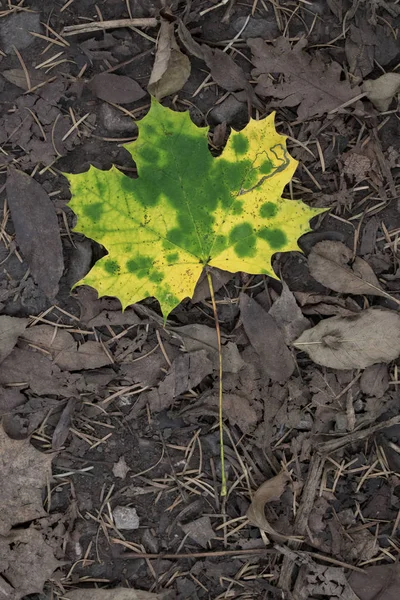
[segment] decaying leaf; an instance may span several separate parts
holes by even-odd
[[[266,312],[257,302],[244,293],[240,293],[240,303],[241,317],[245,331],[249,339],[252,346],[259,356],[261,360],[261,364],[266,375],[275,381],[285,382],[293,372],[295,367],[294,360],[284,341],[283,334],[277,325],[273,317]]]
[[[18,338],[25,330],[29,321],[26,319],[12,317],[5,315],[0,315],[0,363],[9,355],[17,342]]]
[[[19,600],[28,595],[42,592],[45,582],[49,579],[60,564],[54,556],[52,548],[47,544],[41,533],[32,526],[27,529],[20,528],[12,531],[5,537],[0,537],[0,556],[1,572],[5,579],[0,576],[0,594],[4,589],[2,581],[7,584],[6,594],[1,596],[2,600]]]
[[[1,494],[0,535],[6,535],[14,524],[24,523],[45,515],[42,499],[42,491],[51,476],[51,467],[52,457],[37,450],[30,444],[29,440],[14,440],[8,437],[0,425],[0,468]]]
[[[251,524],[259,528],[264,531],[277,541],[287,541],[290,537],[282,535],[273,528],[265,517],[265,505],[269,502],[279,500],[285,490],[286,486],[290,480],[287,472],[283,471],[280,474],[266,481],[259,487],[255,493],[250,506],[246,514]]]
[[[310,322],[304,317],[300,308],[297,303],[294,295],[290,290],[287,284],[282,279],[282,293],[273,304],[269,312],[269,313],[283,332],[285,343],[289,344],[301,334],[302,332],[310,327]]]
[[[49,298],[54,298],[58,290],[58,283],[62,274],[64,265],[61,240],[57,216],[53,205],[47,193],[41,185],[31,177],[21,171],[11,168],[8,174],[6,185],[7,197],[16,234],[16,238],[25,260],[29,266],[34,280]]]
[[[302,307],[302,311],[305,315],[338,316],[351,316],[357,313],[361,310],[358,304],[351,297],[343,298],[339,298],[335,296],[331,296],[306,292],[295,292],[294,294],[298,303]]]
[[[178,28],[178,33],[181,41],[186,48],[191,54],[204,61],[210,70],[210,73],[214,81],[222,88],[229,91],[234,91],[245,90],[250,102],[258,109],[263,110],[262,104],[257,97],[244,72],[239,65],[238,66],[230,55],[217,48],[212,49],[208,46],[204,44],[200,44],[195,41],[184,24],[180,21]]]
[[[382,289],[378,280],[368,263],[359,257],[353,258],[353,253],[346,245],[341,242],[331,241],[324,241],[316,244],[313,248],[308,258],[308,263],[311,275],[321,284],[337,292],[360,295],[364,294],[385,297],[391,297]]]
[[[55,329],[48,325],[40,325],[27,329],[22,337],[24,341],[44,350],[51,354],[55,364],[59,366],[62,370],[75,371],[86,369],[95,369],[112,363],[110,356],[106,353],[102,344],[92,340],[85,342],[79,346],[70,333],[64,329],[59,328]]]
[[[353,369],[363,369],[376,363],[387,363],[397,358],[400,353],[400,314],[389,310],[371,308],[351,317],[334,317],[321,321],[317,326],[304,332],[293,344],[299,350],[306,351],[313,361],[323,366],[344,370]]]
[[[368,80],[363,83],[363,90],[369,99],[379,111],[385,111],[389,109],[390,104],[393,99],[400,91],[400,73],[387,73],[374,80]]]
[[[264,273],[276,277],[269,263],[274,252],[298,249],[297,238],[309,229],[309,218],[323,211],[310,208],[301,202],[281,199],[281,191],[296,169],[296,163],[287,152],[283,137],[275,131],[272,115],[260,121],[252,120],[242,132],[233,131],[221,156],[215,159],[208,150],[208,129],[195,127],[188,112],[178,113],[164,107],[153,99],[150,111],[139,123],[139,139],[125,146],[136,161],[139,177],[132,180],[114,167],[106,172],[91,167],[88,172],[77,175],[66,175],[71,184],[72,198],[70,206],[78,216],[77,230],[105,246],[109,254],[98,261],[86,277],[78,283],[96,287],[100,296],[109,295],[117,296],[124,307],[153,295],[159,300],[164,317],[184,298],[192,296],[197,279],[206,264],[233,272]]]
[[[148,90],[150,94],[159,100],[182,89],[190,75],[191,69],[189,58],[180,51],[175,39],[174,24],[162,18],[157,45],[157,49],[155,59],[148,86]]]
[[[14,85],[23,89],[26,91],[28,90],[28,84],[25,72],[20,68],[11,69],[1,71],[1,76]],[[30,83],[32,88],[36,86],[46,80],[46,76],[41,72],[37,70],[31,70],[33,71],[28,71]]]
[[[380,364],[378,363],[367,367],[360,378],[360,388],[362,392],[368,396],[372,396],[378,398],[382,398],[389,387],[389,376],[387,364]]]
[[[383,564],[376,566],[371,566],[364,569],[362,573],[353,571],[348,578],[349,583],[353,591],[356,593],[359,600],[398,600],[400,584],[400,567],[398,562],[391,564]]]
[[[288,37],[280,37],[271,44],[267,44],[263,39],[257,38],[246,40],[253,53],[252,61],[255,67],[252,75],[257,78],[256,93],[262,96],[268,96],[279,100],[279,106],[297,107],[299,119],[305,119],[331,111],[360,94],[360,89],[356,86],[352,88],[348,80],[341,80],[342,68],[340,64],[333,61],[328,66],[318,53],[308,54],[305,50],[308,42],[304,37],[292,47]],[[282,74],[284,78],[282,82],[275,83],[271,78],[271,74]]]
[[[194,521],[181,525],[184,532],[186,534],[193,540],[198,543],[201,547],[206,548],[208,547],[208,543],[217,536],[216,535],[211,526],[211,521],[209,516],[203,516]]]
[[[173,334],[181,337],[185,347],[188,352],[204,349],[208,357],[213,363],[214,369],[218,369],[219,361],[217,337],[214,329],[203,324],[197,324],[195,323],[172,329]],[[244,364],[237,347],[237,345],[229,341],[226,342],[222,335],[222,348],[223,370],[225,372],[236,373],[241,369]]]
[[[115,74],[113,73],[99,73],[92,78],[88,85],[89,88],[95,96],[100,99],[109,102],[117,104],[127,104],[138,100],[144,97],[146,93],[136,81],[129,77]]]

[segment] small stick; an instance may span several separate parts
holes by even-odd
[[[116,28],[131,27],[156,27],[159,21],[155,18],[137,18],[135,19],[124,19],[103,21],[77,25],[68,26],[64,27],[62,34],[65,36],[70,36],[82,33],[96,32],[96,31]]]
[[[252,555],[275,554],[277,553],[274,549],[262,548],[257,549],[213,551],[186,553],[166,553],[166,554],[126,552],[121,555],[121,559],[149,558],[147,559],[169,559],[167,560],[175,559],[177,560],[187,558],[197,558],[216,557],[229,556]]]
[[[219,361],[219,421],[220,443],[221,471],[221,496],[226,496],[227,493],[225,467],[224,446],[223,433],[224,435],[223,422],[223,385],[222,381],[223,375],[222,350],[220,329],[216,304],[211,273],[207,268],[207,277],[210,293],[215,323],[217,338]]]

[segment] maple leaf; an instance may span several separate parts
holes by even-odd
[[[251,74],[258,80],[255,90],[257,94],[264,97],[269,96],[279,100],[279,105],[291,107],[298,106],[298,118],[304,119],[331,111],[359,95],[362,91],[356,86],[352,87],[347,79],[341,82],[342,66],[333,60],[328,66],[317,52],[312,56],[304,51],[307,45],[307,40],[301,39],[292,47],[290,41],[285,37],[280,37],[272,44],[268,44],[260,38],[249,39],[247,42],[253,54],[252,62],[255,67]],[[278,73],[283,75],[283,80],[275,83],[271,80],[270,73]]]
[[[75,229],[102,244],[108,252],[77,285],[87,284],[97,289],[100,295],[117,296],[124,307],[150,296],[158,298],[165,319],[182,299],[192,296],[194,288],[203,268],[208,265],[232,272],[243,271],[252,274],[266,274],[276,277],[271,267],[271,256],[278,251],[299,250],[296,239],[309,229],[309,219],[323,211],[310,208],[300,201],[284,200],[281,196],[283,188],[290,180],[297,166],[286,150],[285,138],[275,131],[273,114],[260,121],[252,120],[242,132],[233,131],[221,156],[214,158],[208,148],[208,128],[198,128],[191,120],[188,112],[176,112],[164,107],[153,99],[150,111],[139,123],[139,138],[125,146],[137,163],[138,179],[130,179],[113,166],[108,172],[91,167],[88,172],[76,175],[66,174],[71,186],[72,198],[69,205],[79,218]]]

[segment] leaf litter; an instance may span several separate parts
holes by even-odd
[[[351,569],[370,570],[362,561],[384,563],[397,553],[386,541],[397,543],[393,530],[397,508],[393,417],[398,412],[396,365],[376,363],[362,371],[320,368],[296,351],[297,367],[285,383],[272,382],[261,363],[269,348],[257,353],[240,323],[238,292],[243,291],[267,313],[271,308],[284,346],[297,335],[291,329],[303,313],[314,326],[323,316],[364,314],[366,305],[392,300],[366,292],[328,291],[293,264],[292,274],[284,271],[288,290],[263,277],[250,278],[243,271],[227,278],[216,297],[225,346],[233,348],[232,371],[225,376],[225,418],[231,490],[223,518],[215,489],[219,479],[218,440],[214,427],[217,408],[215,352],[210,346],[212,329],[206,288],[195,307],[186,300],[170,319],[176,329],[202,323],[209,338],[204,347],[183,346],[160,328],[163,322],[151,300],[122,313],[117,301],[104,298],[84,306],[85,325],[51,310],[44,318],[57,321],[57,334],[51,326],[44,341],[24,340],[24,330],[0,367],[1,382],[0,403],[5,431],[15,437],[33,434],[34,445],[60,448],[53,462],[77,473],[61,478],[72,485],[51,486],[51,519],[37,518],[29,536],[17,524],[7,545],[7,553],[29,545],[29,553],[9,554],[19,569],[15,586],[18,594],[40,592],[45,579],[52,578],[45,593],[101,598],[147,595],[136,588],[161,589],[167,579],[182,598],[227,593],[252,596],[291,594],[300,600],[311,597],[356,599],[347,582]],[[59,92],[48,83],[33,94],[20,97],[2,119],[2,141],[11,135],[1,162],[15,161],[43,184],[47,192],[56,190],[53,169],[39,173],[35,160],[48,165],[59,158],[50,140],[55,119],[55,146],[61,154],[76,150],[56,167],[78,173],[89,160],[101,168],[110,161],[133,168],[114,154],[116,143],[91,139],[99,103],[95,95],[79,96],[83,81],[65,85],[86,64],[97,73],[102,59],[107,67],[134,60],[115,71],[146,86],[151,69],[153,42],[128,29],[72,46],[65,52],[78,63],[65,62],[45,76],[65,71],[56,81]],[[392,114],[378,116],[366,97],[324,118],[313,118],[299,125],[295,119],[308,105],[304,97],[297,106],[278,108],[278,122],[301,144],[302,161],[315,179],[311,183],[302,165],[291,185],[290,196],[332,208],[333,214],[347,219],[367,209],[361,221],[350,218],[361,238],[379,196],[384,204],[389,170],[395,181],[397,164]],[[363,29],[372,6],[361,2],[365,17],[355,4],[346,15],[345,37],[329,44],[344,24],[332,19],[333,0],[324,5],[323,19],[303,5],[277,28],[272,11],[265,17],[268,23],[294,41],[304,34],[298,27],[309,27],[309,46],[301,51],[306,58],[322,58],[327,72],[332,60],[343,65],[342,82],[364,91],[359,77],[371,67],[371,46],[353,26]],[[182,93],[165,101],[179,111],[193,101],[199,125],[217,98],[223,101],[221,86],[248,84],[243,40],[221,42],[221,31],[215,32],[221,8],[215,8],[205,28],[195,5],[185,8],[184,20],[201,46],[207,46],[218,64],[204,62],[215,77],[191,98],[204,76],[192,57],[192,74]],[[107,511],[127,501],[135,506],[143,524],[137,532],[124,534],[127,551],[144,549],[157,557],[156,577],[141,560],[128,561],[130,589],[71,590],[87,577],[104,578],[104,589],[121,581],[120,573],[109,569],[116,551],[120,565],[124,547],[109,536]],[[278,501],[268,502],[263,513],[280,533],[305,536],[300,551],[290,551],[288,545],[265,547],[260,537],[244,520],[251,497],[251,491],[283,466],[305,486],[287,487]],[[169,408],[154,416],[149,406],[124,425],[124,419],[136,402],[144,408],[149,385],[157,389],[176,360],[185,356],[202,349],[213,368],[197,386],[178,395],[170,393]],[[359,251],[378,279],[379,289],[398,291],[395,258],[397,224],[389,206],[382,205],[376,217],[379,225],[366,253]],[[98,523],[89,517],[72,517],[56,556],[62,558],[61,544],[75,569],[69,580],[45,571],[52,562],[42,542],[55,549],[56,540],[48,541],[48,529],[61,530],[56,510],[66,510],[66,514],[94,515]],[[216,534],[203,549],[195,538],[183,540],[179,517],[174,530],[174,518],[195,499],[199,501],[190,518],[197,520],[206,513]],[[7,315],[40,315],[31,287],[25,286],[24,297],[33,308],[18,308],[14,301],[22,275],[0,289]],[[390,63],[386,42],[389,27],[369,25],[379,36],[379,46],[374,45],[374,58],[381,66]],[[313,477],[319,449],[324,452],[326,438],[342,445],[339,452],[330,454],[319,477]],[[176,574],[182,559],[163,560],[163,552],[190,553],[196,546],[211,556],[184,558],[185,577]],[[109,356],[109,364],[86,369],[87,357],[77,351],[88,342],[96,344],[95,360]],[[72,106],[77,119],[91,111],[90,119],[59,143],[73,123],[64,110]],[[122,455],[131,468],[122,480],[111,479],[111,469]],[[290,80],[286,73],[269,72],[274,89]],[[382,2],[373,6],[380,23],[392,21]],[[13,278],[12,261],[17,260],[12,239],[8,261],[1,267]],[[64,305],[63,279],[56,303],[75,314],[70,298]],[[32,82],[41,83],[31,65],[29,53],[22,53]],[[60,369],[56,355],[72,360],[77,370]],[[90,564],[97,554],[85,543],[95,537],[102,564]],[[116,486],[103,513],[98,494],[108,499],[108,484]],[[393,425],[375,435],[373,424],[384,419]],[[308,510],[319,519],[309,521],[310,535],[300,517]],[[65,348],[55,351],[48,336],[58,345],[66,322]],[[261,549],[262,557],[223,554]],[[352,247],[344,222],[337,238]],[[28,109],[39,114],[47,143]],[[274,267],[278,273],[288,255],[275,256]],[[382,144],[367,141],[377,125]],[[0,587],[10,599],[14,591],[4,578]],[[329,237],[330,216],[325,218],[320,235]],[[143,49],[151,60],[145,72],[140,56]],[[153,14],[153,3],[147,3],[139,17]],[[348,40],[363,41],[356,55]],[[368,521],[361,525],[354,498]],[[372,501],[385,496],[386,512]],[[65,208],[63,187],[55,206]],[[321,566],[334,556],[341,566]],[[18,93],[3,77],[6,93]],[[245,6],[232,3],[234,18]],[[354,272],[353,251],[346,267]],[[255,22],[265,7],[257,4]],[[140,487],[131,483],[141,471]],[[25,90],[21,68],[17,80]],[[259,117],[269,112],[262,102]],[[383,158],[378,165],[376,157],[380,147]],[[42,325],[25,328],[28,335]],[[219,44],[227,50],[220,60]],[[273,107],[275,96],[264,96]],[[74,243],[80,244],[79,236],[72,231]],[[114,14],[111,3],[104,17]],[[249,108],[239,101],[243,115]],[[219,148],[227,137],[222,130]],[[326,194],[316,192],[317,182]],[[254,98],[250,84],[247,97]],[[304,264],[305,258],[291,254]],[[147,592],[149,599],[160,595]]]

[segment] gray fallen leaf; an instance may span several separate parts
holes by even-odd
[[[116,104],[127,104],[138,100],[144,97],[146,93],[136,81],[129,77],[110,73],[101,73],[94,76],[89,83],[88,86],[92,93],[100,99],[109,102]]]
[[[203,379],[213,371],[212,363],[208,358],[205,350],[198,350],[198,351],[187,353],[177,357],[173,362],[171,367],[164,380],[159,384],[158,388],[143,393],[140,400],[144,399],[149,405],[152,411],[159,412],[169,407],[178,396],[200,384]],[[143,404],[138,402],[137,406]]]
[[[371,308],[350,317],[334,317],[321,321],[317,326],[304,332],[292,345],[296,348],[306,352],[313,361],[323,366],[344,370],[355,369],[364,369],[376,363],[387,363],[397,358],[400,353],[400,314],[394,311]]]
[[[383,564],[375,566],[370,566],[363,569],[363,572],[351,572],[348,576],[348,580],[352,590],[356,593],[359,600],[398,600],[400,584],[400,564],[397,562],[392,564]]]
[[[287,381],[294,370],[295,366],[294,360],[284,341],[282,331],[280,330],[272,316],[267,313],[257,302],[242,292],[240,295],[240,305],[241,317],[245,331],[252,346],[259,356],[261,360],[261,364],[266,374],[273,380],[282,382]]]
[[[52,456],[38,451],[30,444],[29,440],[14,440],[9,437],[0,425],[0,458],[1,503],[0,524],[0,536],[6,535],[12,526],[30,521],[45,515],[42,498],[42,492],[51,477],[51,468]]]
[[[20,68],[11,69],[5,70],[1,72],[2,77],[14,85],[27,91],[28,90],[27,79],[24,71]],[[32,88],[36,86],[46,80],[46,76],[42,72],[35,70],[31,70],[33,71],[28,71],[30,83]]]
[[[28,319],[12,317],[5,315],[0,315],[0,363],[9,355],[17,342],[18,338],[25,330],[28,324]]]
[[[181,525],[181,527],[185,533],[193,540],[197,543],[204,548],[208,548],[208,542],[212,539],[216,537],[215,533],[212,528],[211,524],[210,517],[204,516],[196,520],[186,524]]]
[[[219,365],[219,360],[217,339],[215,329],[202,324],[195,323],[172,329],[173,333],[181,337],[188,352],[204,349],[207,353],[208,358],[213,362],[214,369],[218,369]],[[244,363],[240,355],[236,344],[230,341],[226,343],[222,340],[223,345],[222,348],[223,372],[237,373],[242,367]]]
[[[25,342],[35,345],[51,354],[54,362],[57,365],[63,370],[70,371],[75,371],[87,369],[95,369],[113,363],[100,342],[92,341],[85,342],[78,347],[77,343],[71,334],[66,330],[59,328],[55,331],[53,327],[49,325],[39,325],[34,327],[27,329],[22,337]]]
[[[295,297],[285,282],[281,279],[282,287],[282,292],[269,311],[269,313],[274,319],[277,324],[283,331],[286,344],[289,344],[295,339],[305,330],[310,327],[310,322],[304,317],[302,312],[296,301]]]
[[[346,245],[341,242],[331,241],[323,241],[316,244],[313,248],[308,258],[308,264],[311,275],[320,283],[328,288],[338,292],[360,295],[365,294],[391,298],[391,296],[382,289],[378,280],[369,264],[358,256],[353,260],[353,253]]]
[[[49,299],[53,299],[58,291],[58,284],[64,267],[62,247],[57,215],[53,205],[47,193],[41,185],[31,177],[11,167],[7,177],[6,188],[8,201],[16,234],[16,239],[26,262],[30,268],[33,278]]]
[[[390,104],[396,94],[400,92],[400,73],[386,73],[374,80],[365,80],[363,86],[363,90],[369,99],[379,111],[383,112],[389,109]]]
[[[160,28],[155,59],[148,86],[149,93],[159,100],[168,95],[173,94],[182,89],[182,88],[190,76],[191,66],[189,58],[180,51],[175,39],[174,24],[169,21],[162,19]]]
[[[387,364],[380,364],[378,363],[367,367],[360,378],[360,387],[362,392],[368,396],[372,396],[381,399],[389,387],[389,376]]]

